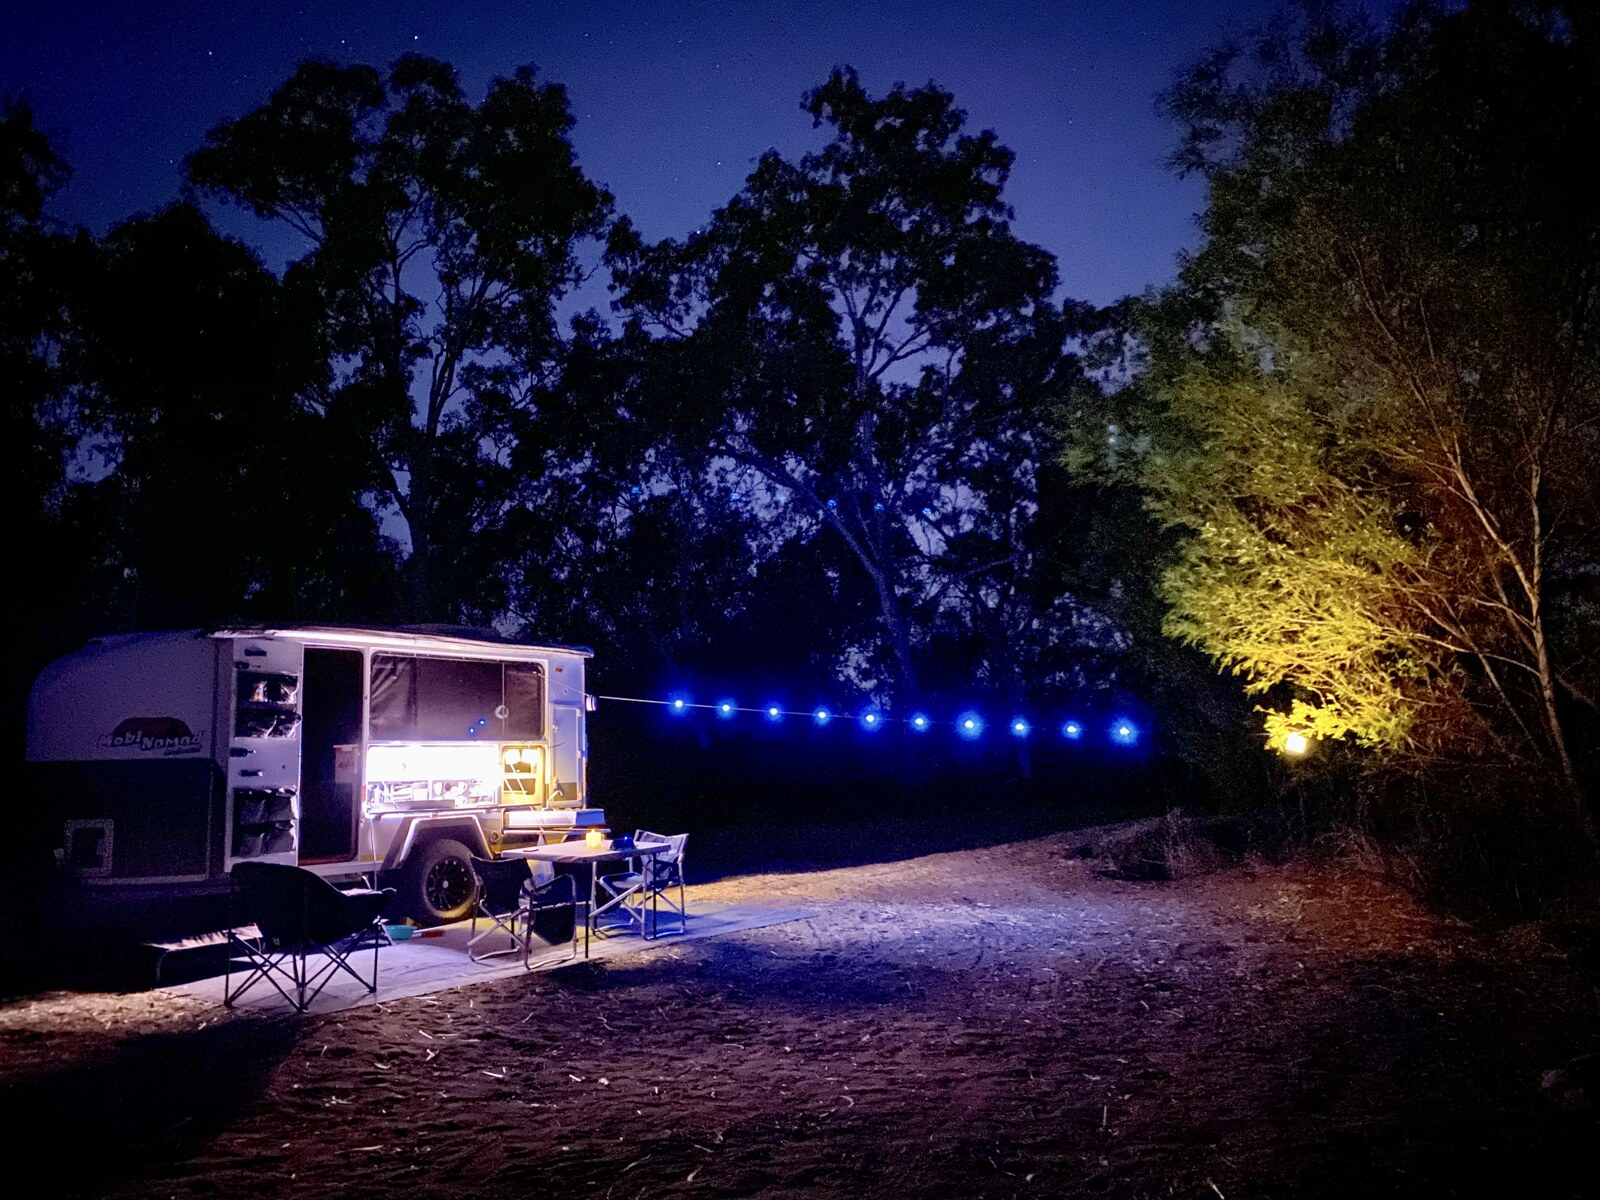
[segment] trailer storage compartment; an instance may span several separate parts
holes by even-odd
[[[220,855],[213,854],[214,832],[222,827],[222,771],[210,759],[170,759],[151,762],[75,762],[30,764],[30,772],[39,804],[62,815],[62,853],[65,865],[81,876],[123,882],[154,880],[201,880],[220,869]]]

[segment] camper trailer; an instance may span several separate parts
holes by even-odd
[[[587,796],[585,649],[504,641],[487,632],[443,627],[286,627],[127,634],[101,638],[45,668],[29,696],[27,749],[38,797],[61,834],[55,853],[62,869],[86,886],[145,890],[225,886],[231,867],[245,861],[294,864],[331,878],[361,878],[396,887],[402,910],[426,924],[455,919],[469,911],[474,885],[469,856],[491,857],[507,848],[576,837],[605,822]]]

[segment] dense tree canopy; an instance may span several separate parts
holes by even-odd
[[[78,536],[70,510],[68,456],[73,440],[62,353],[71,336],[70,282],[82,260],[93,253],[85,240],[64,235],[52,228],[45,213],[52,193],[67,179],[67,167],[22,103],[0,102],[0,280],[0,387],[4,394],[0,447],[5,477],[11,481],[13,502],[9,543],[14,558],[33,572],[19,618],[24,641],[52,647],[80,632],[72,618],[81,608],[98,609],[86,580],[91,556]],[[13,655],[4,676],[8,711],[16,714],[38,662]]]
[[[1205,58],[1162,101],[1180,131],[1176,165],[1208,184],[1201,242],[1169,289],[1095,314],[1064,296],[1053,257],[1015,235],[1006,196],[1012,154],[933,84],[874,95],[842,68],[802,99],[821,141],[798,158],[770,151],[699,231],[649,244],[575,161],[566,93],[523,68],[470,99],[448,64],[409,55],[386,69],[307,62],[255,109],[215,127],[190,159],[188,198],[96,238],[52,224],[48,205],[67,168],[21,105],[0,112],[0,366],[7,389],[7,461],[29,504],[23,539],[44,571],[30,615],[39,659],[101,629],[242,619],[460,620],[599,645],[613,677],[654,689],[696,672],[782,676],[902,704],[988,696],[1019,706],[1137,689],[1178,716],[1167,736],[1237,791],[1263,783],[1259,732],[1240,750],[1240,685],[1263,707],[1269,746],[1305,732],[1375,764],[1428,772],[1491,766],[1565,796],[1590,828],[1596,745],[1600,412],[1595,345],[1600,215],[1583,185],[1600,142],[1600,72],[1589,11],[1538,0],[1482,0],[1464,5],[1411,4],[1384,26],[1312,4]],[[281,269],[209,223],[214,204],[232,203],[304,240]],[[608,284],[611,312],[577,309]]]
[[[1600,395],[1595,342],[1600,217],[1585,186],[1600,139],[1600,81],[1589,22],[1552,4],[1491,2],[1465,8],[1415,3],[1385,32],[1324,5],[1205,60],[1165,100],[1185,132],[1178,163],[1209,183],[1203,242],[1174,289],[1132,309],[1121,331],[1144,357],[1147,373],[1078,426],[1077,459],[1137,479],[1157,514],[1183,534],[1161,588],[1171,607],[1167,628],[1240,674],[1266,702],[1268,738],[1279,745],[1292,731],[1352,740],[1413,767],[1498,763],[1551,778],[1574,799],[1592,835],[1576,731],[1592,729],[1596,688],[1596,471],[1600,464]]]
[[[75,309],[77,342],[73,363],[79,421],[102,457],[86,487],[95,496],[117,606],[136,627],[167,627],[204,623],[222,613],[288,617],[392,611],[393,557],[381,543],[348,464],[361,461],[366,443],[331,427],[302,403],[328,373],[317,329],[293,304],[287,291],[245,246],[217,235],[197,210],[180,204],[150,218],[125,222],[105,239]],[[208,558],[208,570],[195,570],[201,547]]]
[[[855,688],[880,700],[987,692],[1016,703],[1121,685],[1130,641],[1111,614],[1127,548],[1093,536],[1096,501],[1060,465],[1053,414],[1092,390],[1070,345],[1086,313],[1062,297],[1054,259],[1012,234],[1004,192],[1012,156],[991,131],[971,132],[952,96],[931,85],[874,96],[842,70],[802,100],[828,143],[796,160],[765,154],[739,192],[691,237],[648,246],[575,163],[565,92],[523,68],[469,100],[449,65],[410,55],[387,70],[307,62],[253,111],[215,127],[188,161],[188,199],[96,239],[50,231],[44,203],[65,169],[22,111],[7,123],[7,256],[71,256],[72,270],[17,272],[54,290],[17,297],[33,324],[6,351],[28,381],[13,392],[29,484],[73,568],[56,576],[83,601],[81,620],[40,645],[43,655],[92,630],[248,619],[454,619],[599,645],[614,676],[653,688],[697,670]],[[303,240],[279,272],[207,221],[214,203],[233,204]],[[573,311],[585,264],[611,276],[613,313]]]
[[[494,82],[476,107],[464,96],[453,67],[409,54],[384,74],[370,67],[307,62],[257,110],[213,130],[188,165],[198,192],[224,198],[298,231],[308,246],[284,276],[294,304],[319,315],[330,371],[323,387],[305,398],[335,426],[368,446],[368,486],[399,512],[408,542],[409,614],[428,621],[452,616],[464,606],[486,616],[502,598],[493,563],[478,552],[516,498],[522,482],[507,468],[511,442],[561,354],[555,304],[579,280],[578,243],[602,229],[610,199],[578,169],[568,137],[572,121],[563,87],[539,81],[530,67]]]
[[[743,190],[691,238],[645,247],[622,225],[612,239],[621,308],[648,349],[632,407],[635,416],[728,469],[728,490],[745,493],[766,522],[819,528],[846,548],[849,568],[865,577],[876,608],[876,628],[859,644],[856,674],[868,686],[907,695],[918,691],[918,649],[950,625],[993,646],[982,670],[999,690],[1015,693],[1022,683],[1002,674],[1040,657],[1018,644],[1034,629],[1038,472],[1049,468],[1048,415],[1082,384],[1076,361],[1064,348],[1075,315],[1058,305],[1056,266],[1048,253],[1015,237],[1002,194],[1013,156],[989,132],[969,134],[951,96],[931,86],[871,97],[849,71],[839,71],[804,99],[805,110],[833,135],[825,147],[792,162],[772,151],[762,157]]]

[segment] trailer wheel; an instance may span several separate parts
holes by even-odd
[[[435,925],[462,919],[469,914],[476,896],[476,880],[468,847],[455,839],[440,838],[418,848],[410,855],[402,873],[400,897],[408,914],[422,924]]]

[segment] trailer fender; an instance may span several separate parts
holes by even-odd
[[[413,851],[438,838],[449,838],[463,843],[475,854],[485,858],[492,857],[488,838],[476,813],[441,817],[417,816],[408,822],[402,835],[392,840],[382,868],[386,872],[401,870]]]

